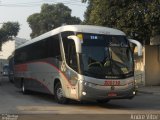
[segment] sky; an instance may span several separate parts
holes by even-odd
[[[87,4],[85,3],[81,3],[81,0],[0,0],[0,23],[9,22],[7,21],[15,22],[19,22],[20,24],[20,29],[19,33],[17,37],[28,39],[30,39],[30,35],[31,31],[27,22],[27,18],[34,13],[39,13],[41,9],[41,5],[44,3],[54,4],[62,2],[63,3],[67,6],[72,10],[72,16],[74,16],[78,17],[82,20],[84,20],[84,13],[86,10]]]

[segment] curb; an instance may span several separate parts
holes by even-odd
[[[151,92],[138,90],[137,92],[139,93],[148,94],[154,94],[154,92]]]
[[[138,90],[137,94],[138,93],[146,94],[153,95],[160,95],[160,92],[151,92]]]

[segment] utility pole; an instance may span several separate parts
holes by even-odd
[[[0,51],[2,51],[2,41],[0,39]],[[4,23],[0,23],[0,25],[2,24]],[[1,2],[1,0],[0,0],[0,4]]]

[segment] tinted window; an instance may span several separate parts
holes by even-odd
[[[47,57],[55,57],[60,59],[61,60],[60,48],[60,44],[59,40],[58,35],[47,39],[46,42],[47,46],[46,44],[47,48],[46,47],[47,50]]]
[[[53,36],[40,41],[34,43],[30,45],[24,47],[17,50],[16,49],[15,56],[15,63],[21,63],[35,60],[47,58],[51,57],[55,57],[59,59],[61,59],[60,50],[60,46],[59,42],[58,35],[54,36]]]

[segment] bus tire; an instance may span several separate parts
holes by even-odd
[[[55,99],[58,103],[62,104],[66,104],[68,101],[68,99],[64,97],[63,92],[62,86],[60,82],[57,82],[55,86],[55,90],[54,95],[55,93]]]
[[[23,94],[27,94],[28,92],[28,90],[27,90],[23,79],[22,81],[22,85],[21,89]]]

